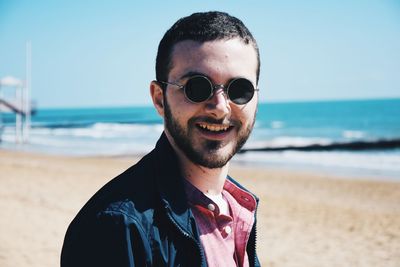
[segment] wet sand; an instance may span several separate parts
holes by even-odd
[[[374,181],[363,180],[357,177],[338,178],[319,173],[252,168],[235,164],[231,166],[230,174],[259,196],[257,250],[262,266],[299,267],[318,267],[325,266],[400,267],[400,182],[379,181],[379,177]],[[32,154],[0,150],[0,267],[28,266],[37,267],[59,266],[59,256],[65,232],[70,222],[81,207],[101,186],[133,164],[138,159],[105,157],[77,158]]]

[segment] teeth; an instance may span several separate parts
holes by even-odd
[[[221,131],[226,131],[229,127],[230,126],[222,125],[211,125],[200,123],[202,124],[199,124],[200,127],[204,129],[208,129],[207,130],[216,132]]]

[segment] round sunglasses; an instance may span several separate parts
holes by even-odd
[[[241,105],[248,103],[254,96],[254,92],[259,90],[258,88],[254,88],[252,82],[247,79],[243,78],[238,78],[232,79],[226,87],[223,85],[215,85],[205,76],[199,75],[195,75],[188,79],[185,85],[183,85],[162,81],[157,81],[163,84],[176,86],[184,90],[185,97],[190,101],[194,103],[200,103],[206,101],[212,97],[217,89],[222,88],[228,97],[232,102],[236,104]]]

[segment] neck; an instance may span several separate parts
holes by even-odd
[[[212,169],[197,165],[192,162],[183,155],[185,157],[180,158],[182,169],[182,173],[185,178],[193,185],[205,194],[212,196],[216,196],[221,194],[228,172],[228,164],[220,168],[216,168]]]

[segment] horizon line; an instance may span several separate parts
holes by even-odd
[[[400,95],[395,97],[378,97],[372,98],[374,97],[358,98],[343,98],[321,99],[295,99],[281,100],[277,99],[260,101],[259,104],[279,104],[302,103],[307,103],[330,102],[340,102],[363,101],[374,101],[379,100],[383,101],[392,100],[400,100]],[[41,107],[37,104],[36,110],[51,109],[90,109],[113,108],[118,108],[141,107],[154,107],[151,103],[149,104],[125,104],[97,105],[75,106],[45,106]]]

